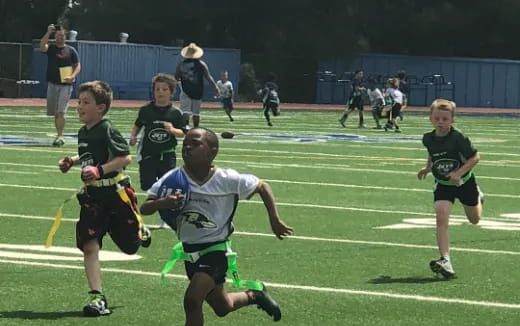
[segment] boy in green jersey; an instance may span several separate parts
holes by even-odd
[[[428,157],[426,167],[420,170],[417,175],[418,179],[424,179],[430,171],[435,178],[434,197],[434,205],[436,213],[436,230],[437,242],[441,256],[439,260],[431,260],[430,267],[433,272],[440,273],[446,278],[452,278],[455,274],[449,255],[449,235],[448,228],[450,215],[455,198],[459,199],[464,208],[465,213],[469,221],[473,224],[478,224],[481,216],[483,196],[477,184],[472,170],[480,160],[480,156],[469,139],[459,130],[453,127],[455,110],[456,106],[454,102],[442,99],[437,99],[432,103],[430,113],[430,120],[435,129],[430,132],[424,134],[422,142],[428,151]]]
[[[151,240],[150,233],[144,225],[140,216],[137,212],[137,202],[134,190],[131,186],[129,178],[123,173],[124,168],[130,163],[129,146],[118,130],[114,128],[109,120],[104,118],[110,107],[112,96],[112,91],[109,85],[101,81],[91,81],[79,86],[79,101],[77,109],[79,119],[84,125],[78,132],[78,155],[71,157],[65,157],[59,161],[59,168],[64,173],[68,172],[73,165],[81,165],[81,179],[85,185],[77,195],[80,206],[80,216],[76,226],[76,239],[77,247],[82,251],[86,276],[90,290],[89,294],[90,298],[88,303],[83,307],[83,311],[86,316],[99,316],[111,314],[106,297],[102,291],[101,270],[99,256],[104,236],[108,234],[121,251],[127,254],[135,254],[140,246],[149,247]]]

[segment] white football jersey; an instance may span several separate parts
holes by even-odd
[[[220,80],[218,81],[217,82],[217,87],[219,88],[220,96],[223,98],[228,98],[232,96],[233,91],[233,87],[231,81],[229,81],[229,80],[224,83]]]
[[[213,175],[201,185],[195,182],[183,168],[189,182],[190,190],[190,194],[188,199],[177,218],[177,236],[181,242],[189,244],[198,244],[222,241],[226,240],[230,236],[234,229],[232,221],[239,199],[247,199],[255,193],[261,182],[256,176],[248,174],[241,174],[233,169],[222,169],[214,167],[212,171]],[[162,177],[148,190],[148,194],[153,196],[158,197],[159,188],[165,178],[175,170],[171,170]]]

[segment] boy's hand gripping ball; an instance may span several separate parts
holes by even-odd
[[[177,198],[182,201],[178,207],[170,209],[160,209],[159,214],[162,220],[166,222],[172,229],[176,230],[177,225],[176,223],[176,219],[184,207],[186,203],[189,198],[189,182],[184,172],[179,168],[177,168],[164,180],[159,188],[158,194],[158,198],[165,198],[172,195],[176,195]]]

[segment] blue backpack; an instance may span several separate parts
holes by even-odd
[[[173,230],[177,230],[177,224],[176,219],[182,210],[185,204],[189,198],[190,193],[189,188],[189,182],[185,174],[181,168],[177,168],[165,179],[163,181],[159,188],[158,194],[158,198],[168,197],[169,195],[179,193],[184,195],[184,200],[180,208],[176,209],[160,209],[159,212],[161,219],[170,226]]]

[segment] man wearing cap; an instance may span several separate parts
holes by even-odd
[[[219,88],[211,75],[210,75],[208,67],[206,63],[200,59],[203,55],[203,49],[199,47],[195,43],[191,43],[181,50],[181,55],[184,59],[177,65],[175,76],[177,80],[181,82],[180,105],[187,126],[189,123],[189,117],[193,115],[193,127],[198,127],[200,119],[200,108],[203,95],[203,78],[213,85],[213,86],[218,97],[219,95]]]
[[[73,87],[72,85],[81,68],[78,54],[75,48],[69,45],[65,44],[65,30],[59,25],[49,24],[47,31],[40,41],[40,51],[46,53],[48,58],[47,71],[46,76],[48,84],[47,93],[47,116],[54,116],[57,135],[52,145],[59,147],[64,145],[63,135],[65,124],[65,116]],[[55,35],[55,44],[48,44],[49,38],[54,31]]]

